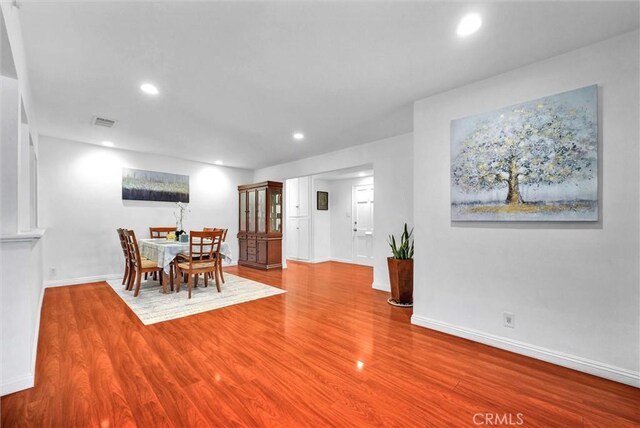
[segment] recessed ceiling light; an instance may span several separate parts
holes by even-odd
[[[293,134],[293,138],[298,141],[304,140],[305,137],[303,133],[297,132]]]
[[[465,37],[470,35],[476,32],[480,28],[482,24],[482,20],[479,14],[475,13],[471,13],[464,16],[460,21],[457,27],[457,35],[461,37]]]
[[[215,163],[214,164],[218,165],[222,165],[224,164],[222,160],[217,160],[213,162]]]
[[[106,147],[114,147],[114,143],[110,141],[103,141],[101,144]]]
[[[140,87],[141,90],[146,93],[151,95],[155,95],[159,94],[159,89],[158,91],[157,87],[152,84],[148,83],[143,83]]]

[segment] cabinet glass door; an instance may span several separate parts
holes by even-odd
[[[256,207],[255,203],[256,203],[256,190],[252,190],[248,192],[248,232],[255,232]]]
[[[243,191],[239,193],[239,232],[246,232],[247,228],[247,191]]]
[[[257,199],[258,197],[257,206],[257,221],[258,233],[266,233],[266,189],[259,189],[257,192]]]
[[[282,223],[282,194],[281,190],[277,189],[272,189],[271,191],[269,204],[270,216],[270,233],[281,233]]]

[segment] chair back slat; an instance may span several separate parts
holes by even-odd
[[[225,243],[228,230],[229,229],[219,228],[210,228],[206,227],[202,229],[205,231],[222,231],[223,233],[222,238],[221,238],[223,243],[224,241]]]
[[[126,242],[126,237],[124,233],[124,229],[118,227],[117,231],[125,259],[128,260],[128,246]]]
[[[142,264],[141,261],[141,257],[138,245],[134,231],[125,229],[124,232],[127,239],[126,240],[128,250],[131,262],[138,268],[141,268]]]
[[[169,233],[177,231],[176,227],[151,227],[149,228],[150,232],[150,237],[153,238],[162,238],[166,237]]]
[[[220,246],[222,239],[222,231],[204,230],[202,231],[190,231],[189,253],[189,261],[190,269],[194,266],[201,264],[211,263],[214,257],[214,254],[219,257]]]

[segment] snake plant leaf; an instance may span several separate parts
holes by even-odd
[[[406,223],[405,222],[402,234],[401,234],[399,243],[396,242],[394,235],[389,235],[389,244],[391,248],[395,259],[412,259],[414,254],[414,242],[412,238],[413,228],[409,231]]]

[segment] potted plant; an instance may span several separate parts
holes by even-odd
[[[402,307],[413,307],[413,264],[414,244],[412,236],[413,230],[409,231],[405,222],[403,233],[398,244],[393,234],[389,236],[389,244],[393,253],[393,257],[388,257],[388,267],[390,279],[391,292],[391,296],[388,300],[389,304]]]

